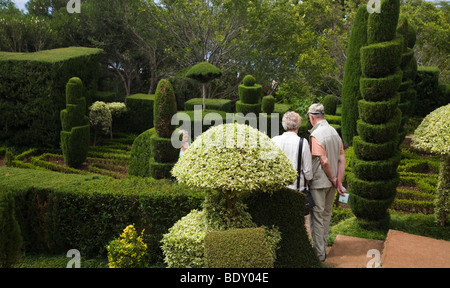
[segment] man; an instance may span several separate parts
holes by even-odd
[[[310,213],[310,229],[313,242],[313,246],[317,255],[321,261],[325,261],[328,234],[332,211],[333,202],[336,188],[339,194],[344,195],[344,190],[342,183],[346,163],[342,140],[336,131],[325,119],[324,107],[320,104],[314,104],[309,108],[308,115],[309,119],[313,127],[310,131],[310,141],[312,160],[313,178],[310,185],[310,190],[316,205]]]
[[[298,164],[298,157],[300,138],[298,135],[298,131],[301,124],[301,115],[291,111],[284,114],[282,121],[282,126],[286,132],[279,136],[275,136],[272,140],[277,144],[290,160],[294,168],[297,172]],[[300,191],[304,190],[306,180],[306,186],[312,178],[312,171],[310,147],[309,146],[308,141],[304,140],[302,150],[302,160],[300,180]],[[296,190],[297,188],[297,179],[296,182],[287,187]]]

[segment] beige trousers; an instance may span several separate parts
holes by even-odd
[[[310,213],[310,228],[312,239],[312,244],[315,251],[320,260],[324,262],[326,255],[326,249],[327,245],[329,228],[332,212],[334,198],[336,191],[336,187],[329,187],[331,188],[317,189],[311,189],[311,193],[316,205]]]

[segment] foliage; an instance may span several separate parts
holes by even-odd
[[[426,117],[416,130],[413,140],[418,148],[441,154],[443,155],[442,163],[441,165],[439,183],[437,188],[438,194],[436,198],[436,218],[440,223],[441,225],[445,225],[448,215],[450,215],[450,177],[449,173],[450,159],[450,147],[449,143],[450,133],[450,126],[448,122],[450,115],[450,104],[448,104],[435,110]]]
[[[123,231],[119,239],[112,240],[107,247],[108,255],[108,264],[109,268],[144,268],[148,267],[147,256],[147,245],[143,242],[144,229],[139,236],[136,230],[133,225],[128,225]]]
[[[164,79],[158,83],[158,85],[155,96],[154,109],[154,126],[157,133],[159,137],[166,138],[170,138],[175,129],[175,127],[171,123],[172,116],[176,114],[177,110],[176,102],[173,88],[171,84],[168,80]]]
[[[225,124],[211,128],[196,139],[174,167],[172,173],[180,183],[185,183],[191,186],[229,191],[230,195],[238,195],[254,191],[260,190],[269,192],[283,187],[295,181],[296,173],[286,156],[268,137],[257,130],[247,125],[237,124]]]
[[[14,198],[12,193],[7,189],[2,188],[0,191],[0,227],[1,231],[0,238],[0,268],[10,268],[14,264],[20,259],[22,244],[23,238],[22,240],[21,230],[17,221],[15,217],[15,203]]]
[[[206,110],[217,110],[232,113],[232,101],[227,99],[207,99],[205,100]],[[184,103],[184,110],[186,111],[190,111],[194,110],[195,105],[202,105],[203,101],[202,98],[192,98]]]
[[[25,251],[30,253],[45,252],[54,254],[67,252],[67,247],[77,247],[83,256],[106,255],[106,246],[113,239],[130,223],[134,223],[137,230],[145,229],[144,240],[148,247],[149,260],[152,264],[162,260],[162,252],[159,247],[159,242],[164,234],[174,223],[193,209],[199,209],[205,197],[205,192],[168,181],[134,177],[123,179],[116,179],[95,175],[77,175],[18,168],[0,167],[0,186],[11,191],[16,203],[16,218],[21,228]]]
[[[127,122],[126,131],[128,131],[139,134],[145,132],[145,131],[154,127],[154,109],[155,95],[145,94],[134,94],[127,97],[126,98],[127,113],[126,113],[124,121]]]
[[[266,230],[263,226],[262,228],[254,228],[232,229],[224,231],[214,231],[207,234],[205,238],[205,255],[208,268],[273,268],[273,264],[276,258],[275,248],[281,238],[279,233],[275,240],[270,243],[267,238],[266,234]]]
[[[324,106],[325,114],[328,115],[336,115],[336,111],[338,102],[335,96],[333,95],[328,95],[323,98],[322,103]]]
[[[425,150],[441,154],[450,154],[450,126],[448,122],[450,115],[450,104],[437,109],[429,114],[422,122],[419,126],[414,133],[413,141],[417,147]]]
[[[345,63],[341,101],[342,103],[342,131],[343,141],[347,144],[352,144],[353,136],[357,136],[356,123],[358,119],[358,114],[357,103],[362,98],[360,92],[361,65],[360,54],[360,49],[367,43],[367,22],[369,14],[368,14],[366,5],[361,5],[358,9],[353,25],[347,50],[347,59]]]
[[[163,239],[161,240],[165,258],[163,259],[169,268],[205,268],[206,266],[204,255],[204,239],[207,233],[206,226],[202,221],[203,211],[192,210],[189,214],[185,216],[178,221],[170,228],[168,233],[164,234]]]
[[[201,62],[191,67],[186,73],[186,77],[194,79],[202,83],[207,83],[221,76],[223,74],[222,73],[219,68],[207,62]]]
[[[276,227],[281,235],[280,247],[277,251],[277,257],[274,266],[276,268],[309,268],[320,267],[320,263],[315,253],[310,244],[304,223],[305,219],[304,212],[305,195],[289,188],[283,188],[276,191],[271,194],[258,192],[253,193],[244,199],[244,203],[248,206],[248,211],[251,215],[254,222],[257,226]]]
[[[351,197],[349,203],[353,213],[357,218],[361,226],[374,229],[387,226],[389,222],[389,215],[387,210],[394,201],[399,178],[396,172],[399,161],[399,150],[398,127],[400,121],[398,109],[400,95],[387,88],[382,89],[386,95],[379,95],[376,100],[370,98],[366,99],[366,93],[372,95],[370,86],[366,86],[360,90],[363,100],[358,100],[358,108],[361,122],[357,122],[364,135],[353,137],[354,152],[355,158],[351,163],[357,167],[347,177]],[[367,35],[367,45],[360,49],[361,77],[366,78],[384,78],[393,74],[397,74],[401,63],[401,54],[403,50],[403,37],[396,37],[396,31],[399,13],[399,0],[381,0],[381,13],[373,13],[368,16]],[[368,136],[388,127],[393,127],[397,128],[390,139],[383,142]],[[389,85],[392,81],[379,81],[380,85]],[[379,168],[381,173],[373,171]],[[393,120],[398,122],[392,124]]]
[[[64,157],[64,161],[67,166],[74,168],[79,168],[86,159],[89,147],[90,133],[89,119],[86,115],[86,97],[83,97],[84,88],[81,79],[75,77],[70,79],[66,86],[66,109],[62,110],[60,114],[61,116],[62,129],[61,134],[61,149]]]
[[[55,148],[60,146],[60,134],[61,128],[60,111],[65,109],[65,90],[68,80],[75,75],[82,79],[85,87],[83,93],[89,107],[91,97],[96,91],[98,75],[98,60],[100,56],[101,50],[88,48],[70,47],[31,53],[14,53],[0,52],[0,72],[2,76],[0,88],[0,135],[0,141],[10,146],[43,147]]]

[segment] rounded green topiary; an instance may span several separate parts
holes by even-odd
[[[275,105],[276,99],[271,95],[263,97],[262,102],[262,112],[269,114],[273,113],[274,109],[275,109]]]
[[[243,80],[243,85],[249,87],[251,87],[255,85],[256,83],[256,79],[251,75],[246,75]]]
[[[380,6],[380,13],[374,13],[370,14],[368,21],[367,30],[367,43],[369,44],[384,42],[393,40],[395,38],[396,34],[400,11],[400,0],[382,0]]]
[[[260,101],[262,94],[262,86],[258,84],[256,84],[253,86],[246,86],[242,84],[238,86],[238,92],[240,99],[241,102],[247,104],[258,104]]]
[[[325,96],[322,102],[322,103],[324,106],[324,111],[326,115],[335,115],[336,113],[337,105],[338,103],[336,97],[333,95],[328,95],[326,96]]]
[[[198,81],[202,83],[206,83],[221,76],[222,74],[221,70],[215,66],[207,62],[201,62],[191,67],[186,73],[186,77],[197,80]]]
[[[263,191],[270,192],[284,187],[294,182],[297,174],[289,160],[276,144],[266,135],[247,125],[234,123],[216,126],[211,128],[196,139],[171,171],[179,182],[197,187],[215,189],[228,192],[237,196],[255,191]]]

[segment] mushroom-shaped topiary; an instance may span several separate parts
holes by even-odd
[[[221,76],[222,74],[221,70],[215,66],[207,62],[202,62],[193,66],[187,71],[186,76],[187,77],[198,81],[203,84],[202,85],[203,108],[204,111],[206,106],[207,105],[205,105],[206,93],[206,84],[211,81]]]
[[[437,191],[435,212],[436,218],[441,225],[445,225],[447,218],[450,214],[450,125],[449,121],[450,117],[450,104],[448,104],[435,110],[426,117],[416,130],[414,136],[413,141],[416,146],[421,149],[440,154],[442,155],[442,160]]]
[[[245,124],[232,123],[212,127],[196,139],[172,169],[172,175],[176,177],[179,182],[192,186],[217,190],[222,192],[226,196],[228,209],[233,209],[236,198],[255,191],[271,192],[285,187],[295,181],[297,174],[289,160],[282,151],[268,136]]]

